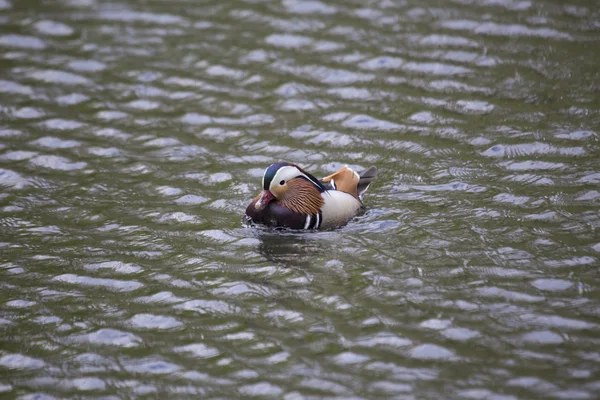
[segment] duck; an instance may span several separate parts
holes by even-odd
[[[319,180],[296,164],[285,162],[277,162],[267,167],[264,172],[262,180],[262,192],[252,200],[246,209],[245,215],[247,222],[271,227],[307,230],[319,230],[336,228],[344,225],[359,213],[364,210],[363,197],[368,188],[377,175],[377,169],[374,165],[358,173],[346,165],[334,173]]]

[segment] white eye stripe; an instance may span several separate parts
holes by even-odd
[[[306,177],[306,175],[301,172],[296,167],[290,166],[284,166],[279,169],[273,178],[270,185],[270,189],[277,187],[282,180],[286,182],[290,180],[299,176],[303,176]]]

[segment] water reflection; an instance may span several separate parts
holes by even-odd
[[[312,264],[312,260],[321,258],[327,255],[328,248],[329,250],[333,243],[332,238],[336,233],[297,233],[292,231],[258,228],[257,238],[260,242],[257,248],[258,252],[267,260],[281,266],[288,268],[310,269]]]

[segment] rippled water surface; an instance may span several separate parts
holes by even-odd
[[[0,0],[0,395],[9,398],[224,398],[347,399],[432,398],[519,399],[544,398],[588,399],[600,397],[600,154],[598,138],[600,127],[600,10],[593,2],[548,0],[202,1]],[[359,168],[376,165],[381,173],[366,199],[367,212],[340,230],[314,233],[276,232],[242,225],[243,210],[259,189],[262,172],[267,165],[281,159],[296,162],[321,177],[346,164]]]

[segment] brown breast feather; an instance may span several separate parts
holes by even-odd
[[[288,181],[288,190],[286,191],[285,198],[278,203],[297,213],[304,215],[314,215],[318,214],[324,202],[318,189],[310,182],[302,178],[295,178]]]
[[[358,194],[357,187],[359,182],[359,178],[355,172],[346,166],[345,166],[333,174],[332,174],[322,179],[323,182],[330,183],[331,180],[334,180],[335,186],[337,190],[345,192],[353,196],[358,199]]]

